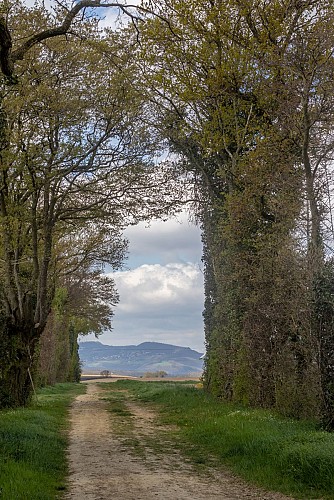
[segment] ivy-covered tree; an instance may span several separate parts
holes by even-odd
[[[175,153],[181,157],[181,168],[192,173],[199,196],[198,213],[202,221],[206,280],[205,322],[207,347],[205,384],[213,392],[226,398],[258,405],[273,406],[288,414],[318,416],[322,403],[322,379],[318,353],[319,332],[314,322],[313,298],[310,293],[314,276],[324,263],[323,241],[326,218],[322,208],[327,195],[327,173],[332,151],[331,118],[332,33],[327,31],[332,23],[333,2],[265,2],[175,1],[149,3],[168,23],[152,18],[142,28],[136,86],[141,86],[153,108],[156,127]],[[304,210],[307,199],[309,218]]]

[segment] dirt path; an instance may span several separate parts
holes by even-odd
[[[70,471],[69,488],[65,498],[81,500],[189,500],[232,499],[282,500],[288,498],[283,495],[265,492],[250,486],[235,477],[228,471],[220,472],[212,471],[209,476],[200,474],[166,443],[166,430],[155,424],[155,413],[131,401],[124,401],[131,416],[131,433],[122,435],[119,431],[121,422],[126,426],[126,418],[122,420],[122,415],[107,411],[107,402],[102,399],[104,395],[97,383],[90,383],[87,388],[87,394],[76,397],[71,412],[71,427],[69,453]],[[156,449],[160,437],[163,454]],[[150,439],[155,443],[155,447],[146,445]]]

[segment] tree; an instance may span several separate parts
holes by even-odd
[[[327,31],[332,22],[332,2],[230,2],[204,1],[198,2],[153,2],[155,11],[169,20],[167,25],[154,18],[142,27],[142,49],[138,77],[155,112],[154,119],[162,136],[167,138],[173,151],[182,157],[181,166],[193,173],[201,205],[199,215],[202,221],[206,278],[206,308],[204,313],[207,345],[206,385],[210,390],[227,398],[259,405],[275,406],[286,413],[297,415],[317,415],[319,405],[320,373],[317,363],[317,332],[309,330],[315,319],[310,292],[314,273],[324,262],[321,207],[324,201],[324,174],[333,149],[330,131],[332,96],[329,84],[332,78],[332,34]],[[309,241],[301,239],[301,222],[305,197],[310,207],[311,225]],[[308,247],[307,257],[302,248]]]
[[[176,192],[170,188],[175,176],[172,168],[163,171],[155,166],[151,158],[156,149],[143,125],[140,102],[127,90],[127,58],[119,59],[111,53],[117,48],[117,34],[108,41],[108,50],[101,51],[102,42],[96,19],[80,20],[76,25],[76,14],[88,6],[112,6],[120,4],[80,1],[63,16],[63,7],[56,11],[55,28],[50,26],[50,16],[43,8],[27,9],[21,4],[8,10],[8,23],[16,33],[31,33],[21,45],[12,49],[9,30],[1,30],[2,68],[9,87],[4,84],[2,107],[3,116],[1,166],[0,215],[2,285],[1,289],[2,319],[0,385],[1,405],[20,405],[26,403],[31,392],[30,377],[34,364],[34,355],[38,341],[46,325],[55,293],[61,284],[62,262],[65,252],[68,263],[91,274],[97,271],[89,270],[87,254],[92,262],[112,263],[118,260],[119,246],[111,233],[118,234],[124,226],[153,215],[158,216],[173,210]],[[76,256],[64,250],[81,235],[91,247],[85,254],[83,246]],[[78,45],[75,28],[80,28]],[[20,78],[14,79],[14,67]],[[68,32],[66,40],[59,37]],[[89,321],[95,321],[91,314]]]
[[[317,366],[319,402],[322,408],[323,418],[326,425],[333,426],[334,417],[333,404],[333,389],[330,381],[332,376],[332,351],[330,346],[332,342],[330,305],[327,300],[327,294],[332,285],[330,269],[332,265],[333,240],[332,209],[331,203],[332,163],[334,142],[331,131],[333,112],[333,95],[331,83],[334,69],[333,52],[334,43],[331,26],[333,22],[333,2],[307,2],[297,6],[290,41],[278,50],[277,37],[272,37],[272,46],[276,46],[275,54],[271,56],[271,66],[276,65],[275,84],[281,100],[279,123],[283,132],[292,139],[299,154],[298,160],[303,170],[303,190],[305,207],[298,227],[299,237],[306,252],[304,264],[304,296],[308,305],[304,308],[309,312],[308,321],[303,332],[299,331],[295,341],[299,378],[305,381],[305,372],[312,366]],[[256,10],[252,11],[249,4],[248,15],[249,25],[255,26]],[[255,36],[257,45],[263,44],[264,36]]]
[[[57,265],[57,286],[52,303],[52,308],[45,328],[40,338],[38,350],[38,379],[42,385],[52,384],[56,382],[75,381],[80,379],[80,366],[77,341],[78,336],[93,333],[97,336],[105,331],[112,329],[112,319],[115,306],[118,302],[118,295],[113,281],[109,276],[101,274],[101,267],[104,261],[115,269],[120,267],[124,258],[126,243],[120,236],[118,240],[115,234],[111,235],[105,228],[91,227],[91,235],[86,228],[84,236],[80,233],[66,238],[66,242],[62,241],[56,244]]]

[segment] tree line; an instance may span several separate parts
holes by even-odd
[[[130,22],[116,30],[100,31],[98,12],[86,8],[119,5],[101,2],[59,2],[52,15],[39,2],[31,9],[18,2],[7,2],[0,25],[0,60],[3,74],[1,96],[1,266],[2,280],[0,397],[12,404],[23,404],[29,394],[29,373],[42,336],[49,329],[78,333],[103,329],[113,311],[106,304],[116,303],[117,295],[112,283],[101,276],[101,266],[109,262],[117,269],[126,251],[121,230],[128,224],[153,216],[165,216],[177,207],[185,190],[191,196],[193,213],[202,230],[205,285],[204,321],[207,350],[204,383],[207,390],[225,400],[274,408],[287,416],[319,418],[329,430],[334,426],[333,267],[333,224],[331,200],[333,139],[333,2],[313,0],[228,0],[161,0],[149,0],[136,9],[120,5]],[[156,158],[168,149],[171,160],[157,165]]]

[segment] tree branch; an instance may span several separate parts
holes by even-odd
[[[69,31],[74,19],[80,11],[86,8],[103,7],[113,7],[118,8],[128,15],[133,18],[136,17],[127,10],[130,8],[139,8],[134,5],[125,5],[118,2],[103,2],[100,0],[81,0],[76,3],[72,9],[67,12],[62,23],[58,26],[44,30],[31,36],[22,44],[16,49],[12,51],[12,39],[5,20],[3,17],[0,17],[0,64],[1,72],[8,78],[12,78],[13,76],[15,62],[23,59],[26,53],[35,45],[47,39],[67,34]]]
[[[177,36],[174,32],[168,19],[146,7],[130,4],[124,4],[117,2],[108,2],[100,0],[81,0],[76,3],[72,9],[67,11],[63,21],[60,25],[42,31],[33,35],[17,48],[12,51],[12,38],[7,26],[6,20],[0,16],[0,69],[4,76],[11,81],[14,79],[14,66],[16,61],[22,60],[27,52],[35,45],[47,39],[63,35],[69,33],[73,21],[79,12],[86,8],[106,8],[113,7],[119,9],[134,21],[139,21],[141,17],[133,13],[128,9],[135,9],[143,14],[152,14],[159,19],[166,23],[173,34]]]

